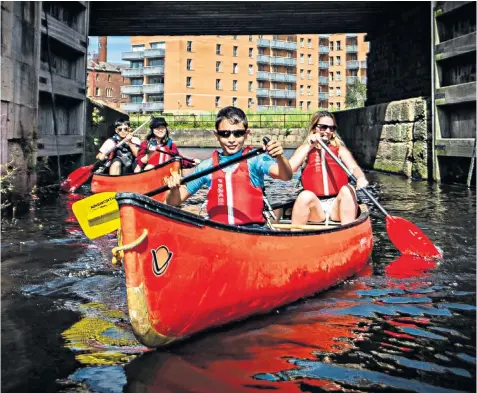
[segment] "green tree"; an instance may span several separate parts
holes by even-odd
[[[348,85],[345,100],[345,104],[347,109],[355,108],[364,107],[365,102],[366,98],[366,93],[367,89],[365,84],[361,83],[359,80],[355,80],[352,84]]]

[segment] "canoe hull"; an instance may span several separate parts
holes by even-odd
[[[137,173],[118,176],[112,176],[104,174],[93,174],[91,185],[91,190],[93,193],[108,192],[132,192],[140,194],[144,194],[160,187],[165,184],[163,178],[170,176],[171,172],[177,172],[181,170],[182,164],[182,158],[176,157],[165,163],[156,166],[150,170]],[[152,196],[154,200],[161,202],[165,200],[165,193],[163,193]]]
[[[323,231],[283,232],[262,232],[255,230],[242,230],[209,221],[175,208],[156,203],[145,197],[129,194],[118,194],[124,244],[134,242],[146,229],[148,234],[144,241],[132,250],[125,252],[124,262],[130,319],[136,335],[143,344],[152,347],[165,345],[211,327],[246,318],[252,315],[266,313],[280,306],[329,288],[360,271],[368,261],[372,250],[372,231],[368,212],[364,211],[355,223],[343,227]]]

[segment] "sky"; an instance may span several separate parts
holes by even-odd
[[[122,60],[121,57],[121,52],[126,52],[131,50],[130,40],[130,36],[108,36],[108,43],[107,47],[108,51],[107,56],[107,61],[113,63],[129,63]],[[88,52],[98,52],[98,36],[89,36],[89,41]]]

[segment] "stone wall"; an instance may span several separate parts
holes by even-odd
[[[370,51],[367,61],[367,106],[421,96],[431,96],[431,68],[432,64],[431,53],[431,2],[416,2],[414,3],[406,3],[407,11],[398,14],[381,24],[381,30],[367,35],[367,39],[370,43]]]
[[[378,170],[394,173],[420,179],[427,179],[433,175],[431,167],[432,161],[432,130],[430,110],[431,106],[429,99],[420,97],[338,112],[336,116],[340,134],[358,162],[364,168]]]

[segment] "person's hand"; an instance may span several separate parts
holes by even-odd
[[[361,176],[357,178],[356,187],[356,189],[364,188],[365,187],[369,184],[366,178],[362,176]]]
[[[193,159],[193,161],[195,164],[196,165],[197,165],[202,161],[199,159]]]
[[[105,159],[107,158],[106,154],[100,152],[100,153],[97,154],[96,158],[101,161],[107,160]]]
[[[167,179],[167,184],[170,190],[178,190],[181,184],[181,177],[178,172],[173,172]]]
[[[317,134],[312,134],[308,136],[307,141],[307,142],[310,147],[315,147],[319,145],[318,140],[321,137]]]
[[[124,139],[125,139],[128,144],[131,140],[132,140],[133,136],[130,132]]]
[[[271,157],[275,158],[279,156],[283,155],[283,147],[280,141],[271,141],[264,147],[268,153]]]

